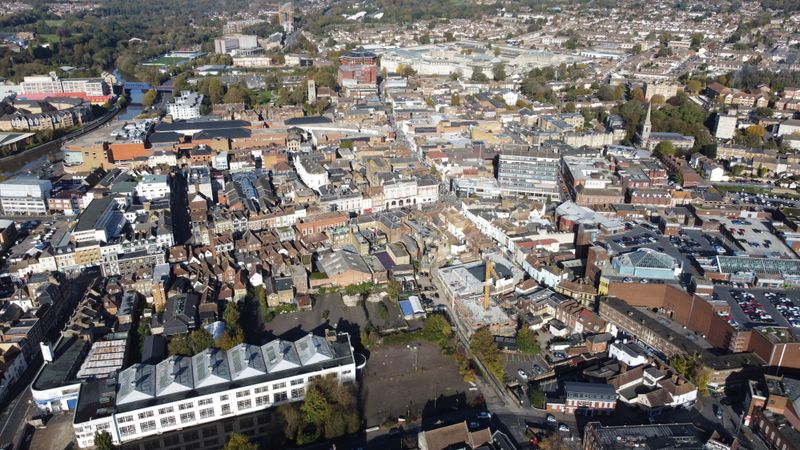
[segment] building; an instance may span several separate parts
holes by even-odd
[[[682,263],[677,260],[670,255],[646,248],[642,248],[635,251],[623,254],[616,257],[612,260],[612,266],[620,276],[626,277],[637,278],[672,280],[679,276],[682,270]]]
[[[552,400],[548,398],[546,406],[547,411],[569,414],[574,414],[579,413],[585,415],[591,415],[608,413],[613,412],[616,407],[617,395],[615,388],[611,384],[601,383],[569,382],[563,382],[563,389],[564,395],[563,399]]]
[[[172,116],[173,120],[186,120],[200,117],[201,115],[200,109],[202,105],[203,95],[195,93],[191,91],[182,91],[180,96],[175,98],[172,103],[167,105],[169,115]]]
[[[344,334],[331,334],[322,337],[310,334],[296,341],[274,340],[262,346],[242,344],[227,351],[210,348],[192,357],[173,356],[155,365],[135,364],[119,373],[115,384],[102,380],[91,380],[81,385],[73,424],[78,447],[85,448],[93,446],[95,433],[104,430],[110,433],[115,444],[123,444],[149,436],[264,410],[280,404],[302,400],[307,387],[315,378],[334,377],[342,384],[352,384],[356,378],[356,367],[349,336]]]
[[[783,376],[764,375],[764,381],[758,380],[751,383],[749,395],[748,416],[750,426],[754,433],[766,443],[769,448],[782,449],[800,449],[800,432],[797,428],[797,424],[800,423],[797,406],[800,399],[800,380]],[[753,383],[761,388],[754,389]],[[755,395],[757,391],[761,395]]]
[[[46,215],[48,212],[47,206],[52,188],[52,183],[48,180],[39,179],[38,177],[26,175],[22,175],[10,179],[0,183],[0,205],[5,215]]]
[[[117,214],[117,210],[118,204],[113,197],[109,196],[94,200],[86,207],[72,231],[72,240],[78,243],[105,242],[116,235],[122,220],[121,214]]]
[[[632,342],[615,342],[608,345],[608,356],[626,364],[629,367],[635,367],[647,363],[649,360],[645,351],[641,346]]]
[[[170,189],[168,184],[166,175],[144,175],[137,184],[136,188],[136,192],[139,197],[145,200],[151,200],[165,198],[169,197],[170,193]]]
[[[716,138],[724,140],[733,139],[736,133],[737,119],[735,115],[720,114],[718,113],[715,118],[714,134]]]
[[[507,151],[500,154],[498,158],[498,184],[501,192],[547,199],[555,201],[560,200],[559,174],[560,157],[556,152],[542,151],[517,152]]]
[[[305,185],[319,192],[320,187],[328,184],[328,172],[318,161],[310,157],[301,157],[295,165],[295,169],[298,175]]]
[[[422,431],[418,433],[418,446],[420,450],[443,450],[456,448],[463,449],[478,449],[495,448],[490,446],[492,441],[492,434],[489,428],[485,428],[471,431],[466,422],[466,421],[426,431]]]
[[[81,78],[69,79],[60,79],[54,71],[48,75],[30,76],[24,77],[23,81],[20,85],[22,89],[22,97],[28,100],[40,100],[46,97],[75,97],[95,103],[103,103],[111,100],[112,96],[110,88],[106,82],[101,78],[95,78],[85,79]]]
[[[659,449],[712,450],[728,450],[731,448],[716,440],[716,435],[705,431],[690,423],[660,424],[613,426],[604,426],[597,422],[591,422],[586,425],[583,440],[583,450],[616,450],[626,448]]]
[[[255,35],[231,34],[233,35],[226,35],[222,37],[214,39],[214,45],[215,53],[220,54],[228,54],[240,49],[246,50],[258,48],[258,37]]]

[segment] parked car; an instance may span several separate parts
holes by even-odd
[[[526,380],[528,379],[528,375],[523,369],[519,369],[518,372],[519,377]]]
[[[536,375],[540,375],[544,373],[544,369],[539,365],[534,363],[533,370]]]
[[[486,411],[480,411],[477,415],[478,418],[481,419],[491,419],[492,416],[491,413],[490,413]]]
[[[569,427],[565,424],[561,423],[558,426],[558,431],[562,432],[566,432],[570,431]]]
[[[553,423],[557,422],[557,419],[551,414],[547,414],[546,418],[547,422],[549,422]]]

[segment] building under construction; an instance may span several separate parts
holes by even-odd
[[[513,292],[516,285],[523,280],[523,272],[506,259],[498,255],[489,255],[483,260],[464,264],[460,263],[437,269],[434,273],[443,289],[443,294],[449,303],[456,319],[471,333],[483,327],[489,327],[494,335],[505,336],[514,336],[516,332],[516,317],[510,315],[498,305],[498,300],[501,296]]]

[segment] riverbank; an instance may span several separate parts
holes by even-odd
[[[40,165],[37,162],[44,158],[51,159],[48,157],[59,151],[62,145],[66,142],[74,138],[95,130],[108,122],[116,116],[119,112],[119,108],[115,107],[105,115],[86,124],[79,129],[59,138],[19,152],[0,158],[0,174],[6,177],[12,176],[22,171],[31,170]]]

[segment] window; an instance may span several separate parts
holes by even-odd
[[[227,394],[225,395],[220,396],[220,401],[226,401],[230,398],[229,397]]]
[[[213,402],[214,401],[210,398],[206,398],[208,399],[202,399],[198,401],[198,406],[204,406],[211,405]]]
[[[294,389],[291,391],[292,399],[295,399],[300,398],[304,396],[304,388],[301,387],[301,388]]]
[[[320,375],[312,375],[314,376],[309,376],[308,381],[311,382],[318,379],[321,379],[322,376]]]
[[[209,418],[214,416],[214,411],[213,407],[209,408],[201,409],[199,413],[201,419],[204,419]]]
[[[263,406],[268,404],[269,402],[269,396],[267,395],[263,396],[256,397],[256,406]]]
[[[344,376],[345,375],[349,374],[353,371],[349,370],[346,370],[342,372]]]
[[[286,382],[281,382],[283,383],[276,383],[272,385],[272,389],[274,390],[277,389],[281,389],[286,387]]]
[[[135,432],[135,425],[130,425],[126,426],[120,427],[120,435],[124,437],[124,436],[128,436],[134,434]]]
[[[138,416],[139,419],[143,419],[153,417],[154,414],[153,411],[144,411],[146,412],[139,413]]]
[[[157,412],[161,415],[172,413],[174,412],[174,408],[170,406],[171,407],[160,408]]]
[[[179,410],[184,410],[191,409],[193,405],[192,401],[187,403],[184,403],[180,405],[179,406]]]
[[[230,405],[228,404],[223,404],[221,407],[221,414],[223,415],[230,414],[231,412]]]
[[[117,420],[118,423],[125,423],[132,422],[133,420],[133,416],[131,415],[132,416],[127,416],[119,417]]]
[[[156,422],[153,420],[149,420],[151,421],[147,421],[140,424],[140,428],[142,432],[145,432],[153,430],[156,428]]]
[[[286,392],[279,392],[274,394],[274,402],[276,403],[281,402],[287,400],[288,397]]]
[[[250,395],[250,391],[248,390],[244,390],[236,393],[236,398],[241,398]]]
[[[268,386],[261,386],[263,387],[258,387],[254,389],[254,393],[258,394],[261,393],[266,392],[269,390]]]
[[[177,423],[174,416],[171,416],[167,417],[161,418],[160,423],[162,427],[166,427],[173,426]]]
[[[251,400],[247,399],[245,400],[241,400],[237,402],[237,408],[240,410],[247,409],[251,407],[252,405]]]
[[[301,377],[301,379],[296,379],[291,381],[291,385],[293,386],[300,385],[304,383],[304,381]]]
[[[187,422],[194,421],[195,419],[195,413],[193,412],[186,412],[188,413],[184,413],[180,414],[180,419],[181,423],[185,423]]]

